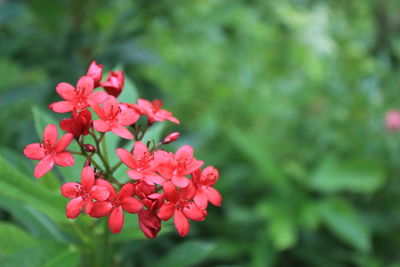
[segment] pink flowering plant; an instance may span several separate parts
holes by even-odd
[[[67,220],[75,220],[81,215],[92,221],[89,225],[98,225],[101,219],[110,230],[103,231],[102,235],[107,236],[109,231],[115,234],[121,233],[127,216],[136,216],[140,228],[146,238],[155,238],[162,227],[162,221],[172,220],[179,235],[183,237],[189,233],[190,227],[189,221],[202,221],[206,219],[208,203],[217,206],[221,205],[222,197],[214,187],[219,177],[218,169],[211,166],[204,166],[204,162],[195,157],[194,149],[189,145],[182,146],[175,152],[166,151],[166,146],[179,138],[179,132],[172,132],[161,140],[156,140],[149,134],[154,127],[165,121],[176,124],[181,123],[172,113],[164,109],[162,101],[158,100],[151,101],[124,97],[125,102],[118,99],[124,92],[125,77],[122,71],[112,72],[103,80],[103,66],[92,62],[86,74],[79,79],[75,86],[65,82],[60,83],[55,87],[60,100],[49,105],[49,109],[56,113],[65,114],[65,118],[60,121],[59,128],[66,133],[61,134],[56,125],[51,123],[45,126],[42,140],[26,146],[23,152],[27,158],[37,161],[33,174],[36,178],[40,178],[50,172],[56,165],[63,168],[73,168],[81,177],[67,177],[67,181],[60,187],[60,192],[68,201],[65,212]],[[78,233],[85,239],[85,234],[78,228]]]

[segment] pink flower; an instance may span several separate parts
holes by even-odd
[[[124,75],[122,71],[120,70],[116,72],[111,71],[108,77],[105,82],[101,83],[101,85],[107,92],[109,94],[115,97],[118,97],[120,93],[121,93],[124,86]]]
[[[218,180],[219,176],[218,170],[211,166],[207,166],[202,172],[200,168],[192,174],[193,179],[193,183],[197,186],[197,190],[194,197],[194,201],[200,209],[205,209],[207,206],[209,200],[213,205],[217,206],[221,206],[222,198],[220,194],[217,190],[212,187]]]
[[[72,182],[66,183],[61,187],[61,191],[63,196],[71,199],[67,205],[66,210],[66,216],[71,219],[76,218],[81,212],[85,207],[85,213],[89,214],[92,209],[94,204],[93,199],[100,201],[104,201],[109,197],[110,193],[108,187],[94,185],[95,181],[95,173],[91,167],[87,166],[88,167],[84,167],[81,173],[81,183]]]
[[[85,109],[79,112],[73,112],[71,118],[65,119],[63,119],[60,123],[60,128],[65,131],[68,132],[72,133],[77,140],[81,135],[87,135],[89,132],[89,130],[92,126],[92,117],[91,112],[87,109]]]
[[[93,121],[94,129],[100,132],[106,132],[111,131],[115,134],[123,138],[128,139],[133,139],[132,133],[124,127],[134,124],[138,120],[140,115],[132,108],[129,107],[125,104],[119,104],[114,96],[110,96],[103,102],[102,107],[97,103],[92,103],[92,108],[101,119]]]
[[[27,158],[40,161],[35,168],[34,172],[34,176],[37,178],[41,177],[51,170],[55,163],[60,166],[64,167],[68,167],[74,165],[74,158],[70,152],[64,151],[73,139],[73,136],[70,132],[61,137],[57,143],[58,135],[58,131],[55,125],[51,124],[46,126],[44,131],[42,143],[35,143],[27,145],[24,150],[24,153]]]
[[[175,154],[164,152],[166,151],[159,150],[154,153],[154,160],[158,170],[162,177],[167,180],[171,180],[176,186],[181,187],[185,187],[189,185],[189,178],[185,177],[185,176],[190,174],[202,166],[204,162],[196,159],[193,156],[194,152],[192,146],[187,145],[178,149]]]
[[[164,105],[163,104],[161,100],[154,100],[151,102],[147,100],[142,99],[138,99],[138,104],[131,104],[135,107],[140,110],[142,114],[144,114],[149,117],[148,118],[149,124],[155,123],[153,122],[156,121],[163,121],[168,120],[174,123],[178,124],[180,123],[178,119],[172,116],[172,113],[166,110],[160,108]]]
[[[391,131],[395,131],[400,129],[400,111],[396,110],[390,110],[390,111],[386,113],[385,122],[386,120],[386,128]]]
[[[114,233],[118,233],[122,230],[124,223],[124,216],[123,209],[129,213],[138,213],[142,209],[143,205],[139,200],[133,197],[134,188],[133,184],[129,183],[126,184],[121,188],[119,193],[117,194],[115,190],[111,184],[104,180],[98,180],[96,184],[100,186],[105,186],[109,188],[110,194],[109,198],[105,201],[101,201],[95,202],[92,210],[90,216],[97,218],[103,217],[109,214],[108,221],[109,226],[110,230]]]
[[[89,76],[93,78],[94,82],[94,86],[95,88],[99,86],[101,81],[102,75],[102,70],[103,66],[98,64],[94,61],[93,61],[89,67],[87,74],[87,76]]]
[[[121,161],[130,168],[126,173],[134,180],[143,180],[147,182],[145,183],[152,184],[156,183],[161,185],[164,180],[159,175],[155,174],[155,168],[152,166],[153,156],[149,151],[148,147],[144,143],[140,141],[135,141],[132,155],[128,150],[121,148],[117,148],[116,152]]]
[[[92,77],[84,76],[79,79],[76,89],[68,83],[63,82],[58,84],[56,88],[57,92],[65,101],[59,101],[48,106],[55,112],[60,113],[70,112],[74,110],[79,111],[88,107],[90,101],[93,101],[99,103],[103,102],[107,97],[109,95],[103,91],[93,92],[94,86],[94,81]]]
[[[184,237],[189,232],[190,228],[188,219],[196,221],[203,221],[207,214],[206,210],[201,209],[191,200],[193,197],[196,191],[193,185],[190,185],[185,188],[181,188],[178,192],[175,186],[172,182],[169,181],[164,183],[164,191],[165,197],[167,201],[162,205],[157,214],[161,220],[167,220],[174,216],[174,221],[175,227],[178,232],[180,236]]]

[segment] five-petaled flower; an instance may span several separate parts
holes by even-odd
[[[154,100],[151,102],[147,100],[143,99],[138,99],[138,104],[130,104],[134,107],[137,108],[140,112],[148,117],[148,121],[150,125],[151,124],[155,122],[153,121],[163,121],[168,120],[174,123],[178,124],[180,123],[178,119],[172,116],[172,113],[166,110],[160,108],[163,106],[163,102],[160,100]]]
[[[192,173],[203,165],[203,161],[193,158],[194,152],[192,146],[187,145],[178,149],[175,154],[159,150],[154,153],[154,160],[158,170],[162,177],[167,180],[171,180],[176,186],[181,187],[185,187],[189,185],[190,179],[185,176]]]
[[[56,88],[57,93],[65,100],[61,101],[49,105],[49,108],[55,112],[60,113],[70,112],[74,110],[79,111],[88,107],[90,102],[102,103],[109,95],[103,91],[93,92],[94,86],[94,81],[92,77],[88,76],[84,76],[79,79],[76,89],[71,84],[63,82],[58,84]]]
[[[140,115],[132,108],[122,104],[118,103],[115,97],[109,96],[103,103],[101,107],[98,103],[92,103],[92,108],[100,118],[100,119],[93,121],[93,125],[95,130],[101,132],[106,132],[111,131],[115,134],[123,138],[128,139],[133,139],[132,133],[124,127],[134,124],[138,120]]]
[[[137,141],[134,143],[133,154],[123,148],[117,148],[116,153],[122,162],[130,168],[127,172],[128,176],[135,180],[143,180],[150,184],[163,184],[164,179],[155,173],[156,170],[153,165],[153,156],[150,152],[148,148],[142,141]]]
[[[165,182],[163,187],[166,200],[167,200],[160,209],[157,214],[159,218],[163,220],[167,220],[174,216],[174,221],[175,227],[181,237],[185,236],[189,231],[190,227],[188,219],[196,221],[203,221],[207,214],[206,210],[201,209],[191,200],[196,192],[196,190],[192,184],[184,188],[182,188],[178,191],[175,186],[172,182],[168,181],[169,182]]]
[[[64,197],[71,198],[69,202],[66,207],[66,216],[71,219],[76,218],[81,212],[85,207],[85,213],[89,214],[92,210],[94,204],[93,199],[99,201],[105,201],[109,197],[110,193],[108,187],[103,186],[95,185],[95,174],[93,170],[89,165],[83,168],[81,175],[81,183],[73,182],[69,182],[64,184],[61,188],[61,192]]]
[[[138,213],[142,209],[143,205],[140,200],[133,197],[134,189],[133,184],[129,183],[125,184],[120,190],[118,195],[113,187],[108,181],[98,179],[96,185],[105,186],[109,189],[110,195],[106,201],[99,201],[95,202],[92,210],[90,216],[97,218],[103,217],[109,214],[108,221],[109,226],[110,230],[114,233],[118,233],[122,230],[124,223],[124,216],[123,209],[129,213]]]
[[[57,141],[58,137],[58,131],[55,125],[50,124],[46,126],[43,135],[43,139],[42,143],[35,143],[27,145],[24,150],[24,153],[27,158],[40,161],[35,168],[34,175],[36,178],[40,178],[52,169],[55,163],[63,167],[66,167],[74,165],[74,159],[71,153],[66,151],[65,150],[73,139],[73,136],[70,132],[61,137],[59,141]]]
[[[196,193],[194,197],[194,201],[199,208],[203,209],[207,208],[208,201],[209,202],[216,206],[221,206],[222,198],[220,194],[216,189],[212,187],[218,181],[219,175],[218,170],[212,166],[208,166],[203,170],[199,169],[192,174],[193,182],[197,187]]]

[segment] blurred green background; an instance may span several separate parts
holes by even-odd
[[[385,266],[400,266],[400,135],[385,130],[384,117],[386,110],[400,107],[400,2],[396,0],[283,0],[277,1],[255,0],[130,1],[126,0],[34,0],[30,1],[2,0],[0,7],[0,266],[74,266],[81,260],[72,226],[85,223],[85,218],[73,224],[63,216],[65,200],[58,193],[60,170],[40,180],[33,179],[33,162],[24,158],[21,152],[25,145],[38,140],[34,123],[48,115],[56,119],[64,117],[49,113],[45,106],[59,99],[55,91],[56,83],[63,81],[75,84],[93,59],[109,70],[123,66],[127,76],[133,81],[140,96],[147,99],[159,98],[182,122],[178,127],[169,123],[161,135],[177,130],[182,133],[180,140],[169,148],[184,144],[195,146],[196,157],[220,169],[220,180],[216,187],[224,197],[222,208],[210,207],[206,222],[191,222],[191,233],[182,240],[170,226],[156,240],[146,240],[140,232],[127,226],[126,234],[114,239],[117,266]]]

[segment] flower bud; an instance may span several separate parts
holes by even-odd
[[[179,132],[175,132],[171,133],[165,137],[163,141],[162,142],[163,144],[167,144],[171,143],[175,141],[179,138],[180,134]]]
[[[105,82],[101,83],[101,86],[105,89],[107,93],[115,97],[119,97],[118,96],[122,91],[124,84],[124,75],[122,71],[120,70],[116,72],[112,71],[111,71],[108,77]]]
[[[96,152],[96,149],[93,145],[89,144],[85,144],[85,151],[88,152]]]
[[[94,86],[97,87],[98,87],[101,81],[102,75],[102,70],[103,66],[99,64],[97,64],[94,60],[89,67],[87,74],[89,76],[93,78],[94,82]]]
[[[86,167],[90,166],[90,159],[86,159],[88,160],[85,160],[84,165],[84,167]]]

